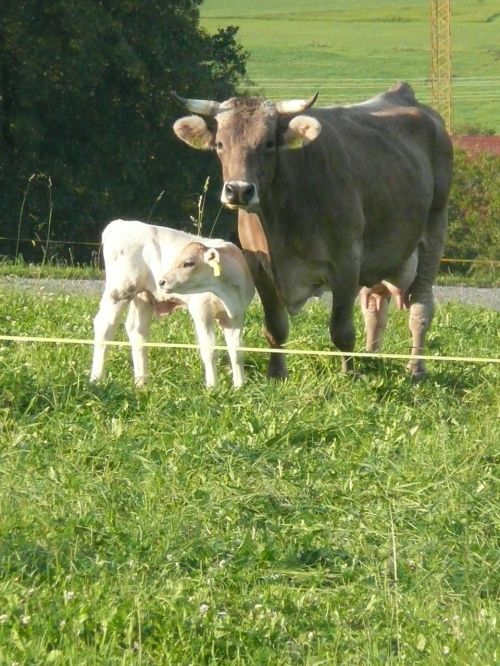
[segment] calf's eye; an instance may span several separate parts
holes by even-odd
[[[190,268],[194,266],[195,265],[194,261],[190,260],[186,260],[182,265],[183,268]]]

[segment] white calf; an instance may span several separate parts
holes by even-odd
[[[205,368],[206,386],[213,386],[216,382],[214,339],[215,322],[226,309],[224,303],[206,288],[204,293],[186,294],[168,294],[158,286],[159,281],[185,246],[200,238],[181,231],[134,221],[115,220],[109,223],[102,233],[103,254],[106,274],[105,287],[94,323],[95,341],[91,377],[93,382],[102,376],[107,348],[106,342],[113,339],[121,315],[125,307],[129,307],[125,327],[131,344],[135,381],[138,386],[145,384],[149,378],[147,351],[143,344],[148,341],[153,313],[161,315],[169,314],[177,308],[186,308],[193,319]],[[213,239],[202,239],[206,246],[216,248],[228,246],[225,241]],[[233,364],[233,377],[235,386],[242,385],[241,369]]]
[[[217,305],[216,310],[211,312],[219,322],[224,332],[232,367],[235,386],[240,386],[244,382],[243,361],[243,353],[237,349],[243,346],[243,330],[245,313],[254,295],[254,284],[245,259],[241,251],[231,243],[215,246],[207,244],[206,239],[198,239],[184,247],[170,269],[163,276],[158,285],[168,294],[174,293],[192,297],[203,290],[212,292]],[[208,330],[204,330],[202,335],[212,336],[212,345],[215,341],[213,327]],[[204,358],[206,366],[210,367],[209,346],[204,350],[208,358]],[[197,325],[204,325],[203,318],[199,318]]]

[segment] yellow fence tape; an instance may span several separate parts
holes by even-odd
[[[329,350],[312,350],[285,348],[277,349],[257,347],[238,347],[240,351],[248,353],[270,353],[294,355],[339,357],[346,356],[357,358],[371,358],[401,360],[423,360],[430,361],[493,364],[500,364],[500,358],[433,355],[420,355],[364,352],[344,352]],[[0,335],[0,340],[21,343],[40,343],[86,345],[95,345],[94,340],[84,339],[5,335]],[[190,343],[145,342],[142,346],[147,347],[188,349],[199,350],[199,345]],[[114,341],[106,341],[106,346],[131,346],[129,341]],[[224,345],[214,345],[214,350],[228,350]]]

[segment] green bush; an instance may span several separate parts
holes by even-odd
[[[455,153],[454,179],[451,193],[449,209],[449,229],[445,252],[445,256],[451,258],[500,260],[500,191],[499,186],[500,156],[486,153],[470,154],[458,148]]]

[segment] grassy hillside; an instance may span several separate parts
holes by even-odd
[[[248,76],[260,92],[273,99],[308,95],[318,88],[322,104],[360,101],[400,79],[409,80],[423,100],[430,101],[430,44],[429,3],[418,0],[377,0],[369,3],[364,0],[342,1],[319,0],[313,4],[307,0],[256,2],[249,3],[242,0],[206,0],[202,6],[202,22],[210,32],[229,24],[239,25],[241,42],[250,53]],[[500,17],[498,2],[464,0],[452,4],[453,17],[452,34],[454,88],[454,124],[457,129],[466,125],[479,126],[500,132],[500,116],[498,112],[500,97]]]
[[[431,363],[429,380],[415,387],[406,378],[402,362],[358,365],[363,375],[357,382],[338,374],[338,358],[292,357],[288,383],[266,384],[264,355],[248,354],[248,383],[241,391],[232,391],[224,365],[219,389],[205,391],[196,352],[154,349],[152,353],[153,383],[141,392],[132,387],[128,348],[112,349],[107,380],[96,386],[88,383],[90,347],[0,343],[0,351],[0,664],[91,666],[250,665],[259,666],[392,664],[493,666],[498,645],[498,485],[498,370],[491,366]],[[22,292],[0,289],[0,333],[90,337],[97,298]],[[498,355],[499,313],[450,305],[439,308],[429,344],[431,353]],[[295,318],[292,347],[329,348],[326,311],[319,303]],[[181,314],[154,324],[154,340],[188,342],[194,338],[187,318]],[[386,349],[401,352],[408,348],[407,316],[393,311]],[[262,345],[260,308],[250,310],[246,337],[249,345]]]

